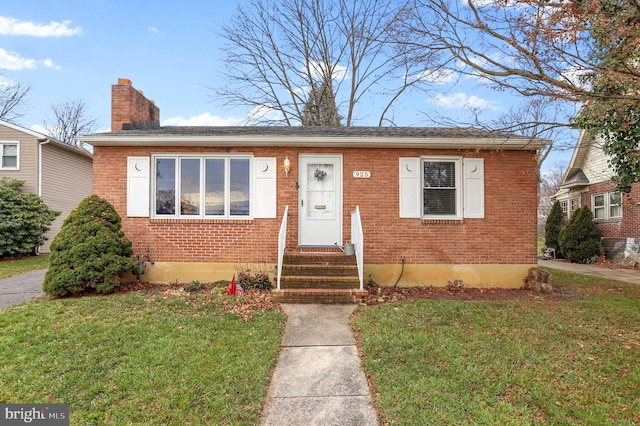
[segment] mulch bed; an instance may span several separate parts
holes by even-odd
[[[411,287],[407,288],[378,286],[368,286],[364,288],[369,292],[365,305],[376,305],[406,300],[424,299],[482,301],[538,300],[557,301],[574,300],[584,297],[576,294],[555,291],[550,293],[542,293],[521,289],[479,288],[460,288],[450,289],[443,287]],[[152,284],[144,283],[125,283],[115,290],[115,294],[123,294],[141,291],[148,295],[155,295],[206,294],[211,293],[212,286],[208,285],[201,289],[184,293],[185,284],[174,283],[166,284]],[[247,294],[253,301],[268,306],[272,304],[267,300],[271,298],[270,292],[248,291]]]
[[[369,295],[366,301],[366,305],[373,305],[408,300],[426,299],[449,300],[484,301],[540,300],[557,301],[575,300],[584,297],[577,294],[554,291],[549,293],[544,293],[521,289],[479,288],[464,288],[450,289],[443,287],[419,287],[403,288],[372,286],[367,287]]]

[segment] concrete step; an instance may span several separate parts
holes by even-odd
[[[359,281],[358,276],[298,276],[282,275],[280,287],[288,289],[296,288],[323,289],[321,288],[334,289],[359,289]]]
[[[275,301],[282,303],[320,304],[331,303],[339,304],[344,303],[360,303],[364,302],[368,293],[366,290],[352,289],[353,290],[343,289],[283,289],[279,290],[273,290],[272,293]]]

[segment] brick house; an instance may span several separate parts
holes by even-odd
[[[608,159],[597,140],[593,140],[587,132],[581,131],[569,165],[558,191],[552,198],[560,202],[565,216],[569,219],[576,210],[583,206],[588,206],[591,210],[601,237],[610,241],[603,240],[605,251],[609,249],[609,242],[613,243],[617,240],[635,239],[640,238],[640,208],[637,202],[640,198],[640,184],[634,184],[628,197],[615,191],[616,185],[612,182],[613,172],[608,163]]]
[[[66,144],[51,137],[11,123],[0,120],[0,179],[7,178],[24,181],[23,192],[39,195],[48,207],[61,213],[54,221],[45,235],[48,240],[37,250],[41,253],[48,253],[50,244],[59,231],[65,218],[86,197],[92,194],[92,154],[86,150]]]
[[[145,280],[160,282],[230,279],[238,264],[264,264],[274,278],[283,253],[341,253],[335,244],[354,243],[360,282],[372,278],[381,285],[418,286],[445,286],[449,280],[463,280],[466,286],[520,288],[529,268],[536,266],[537,150],[544,141],[466,129],[351,127],[159,127],[159,109],[125,79],[112,87],[112,132],[86,136],[82,140],[94,146],[94,193],[109,200],[121,215],[125,233],[132,240],[135,254],[149,253],[156,263],[147,268]]]

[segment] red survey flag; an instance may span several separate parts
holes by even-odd
[[[228,295],[235,295],[236,293],[236,289],[235,274],[232,279],[231,284],[228,290]]]

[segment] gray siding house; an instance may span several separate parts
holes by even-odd
[[[39,195],[50,208],[62,213],[55,221],[47,234],[48,240],[39,249],[39,253],[48,253],[50,243],[59,231],[65,218],[86,197],[92,194],[92,154],[86,150],[74,147],[43,134],[0,120],[0,178],[11,178],[24,181],[23,191]]]

